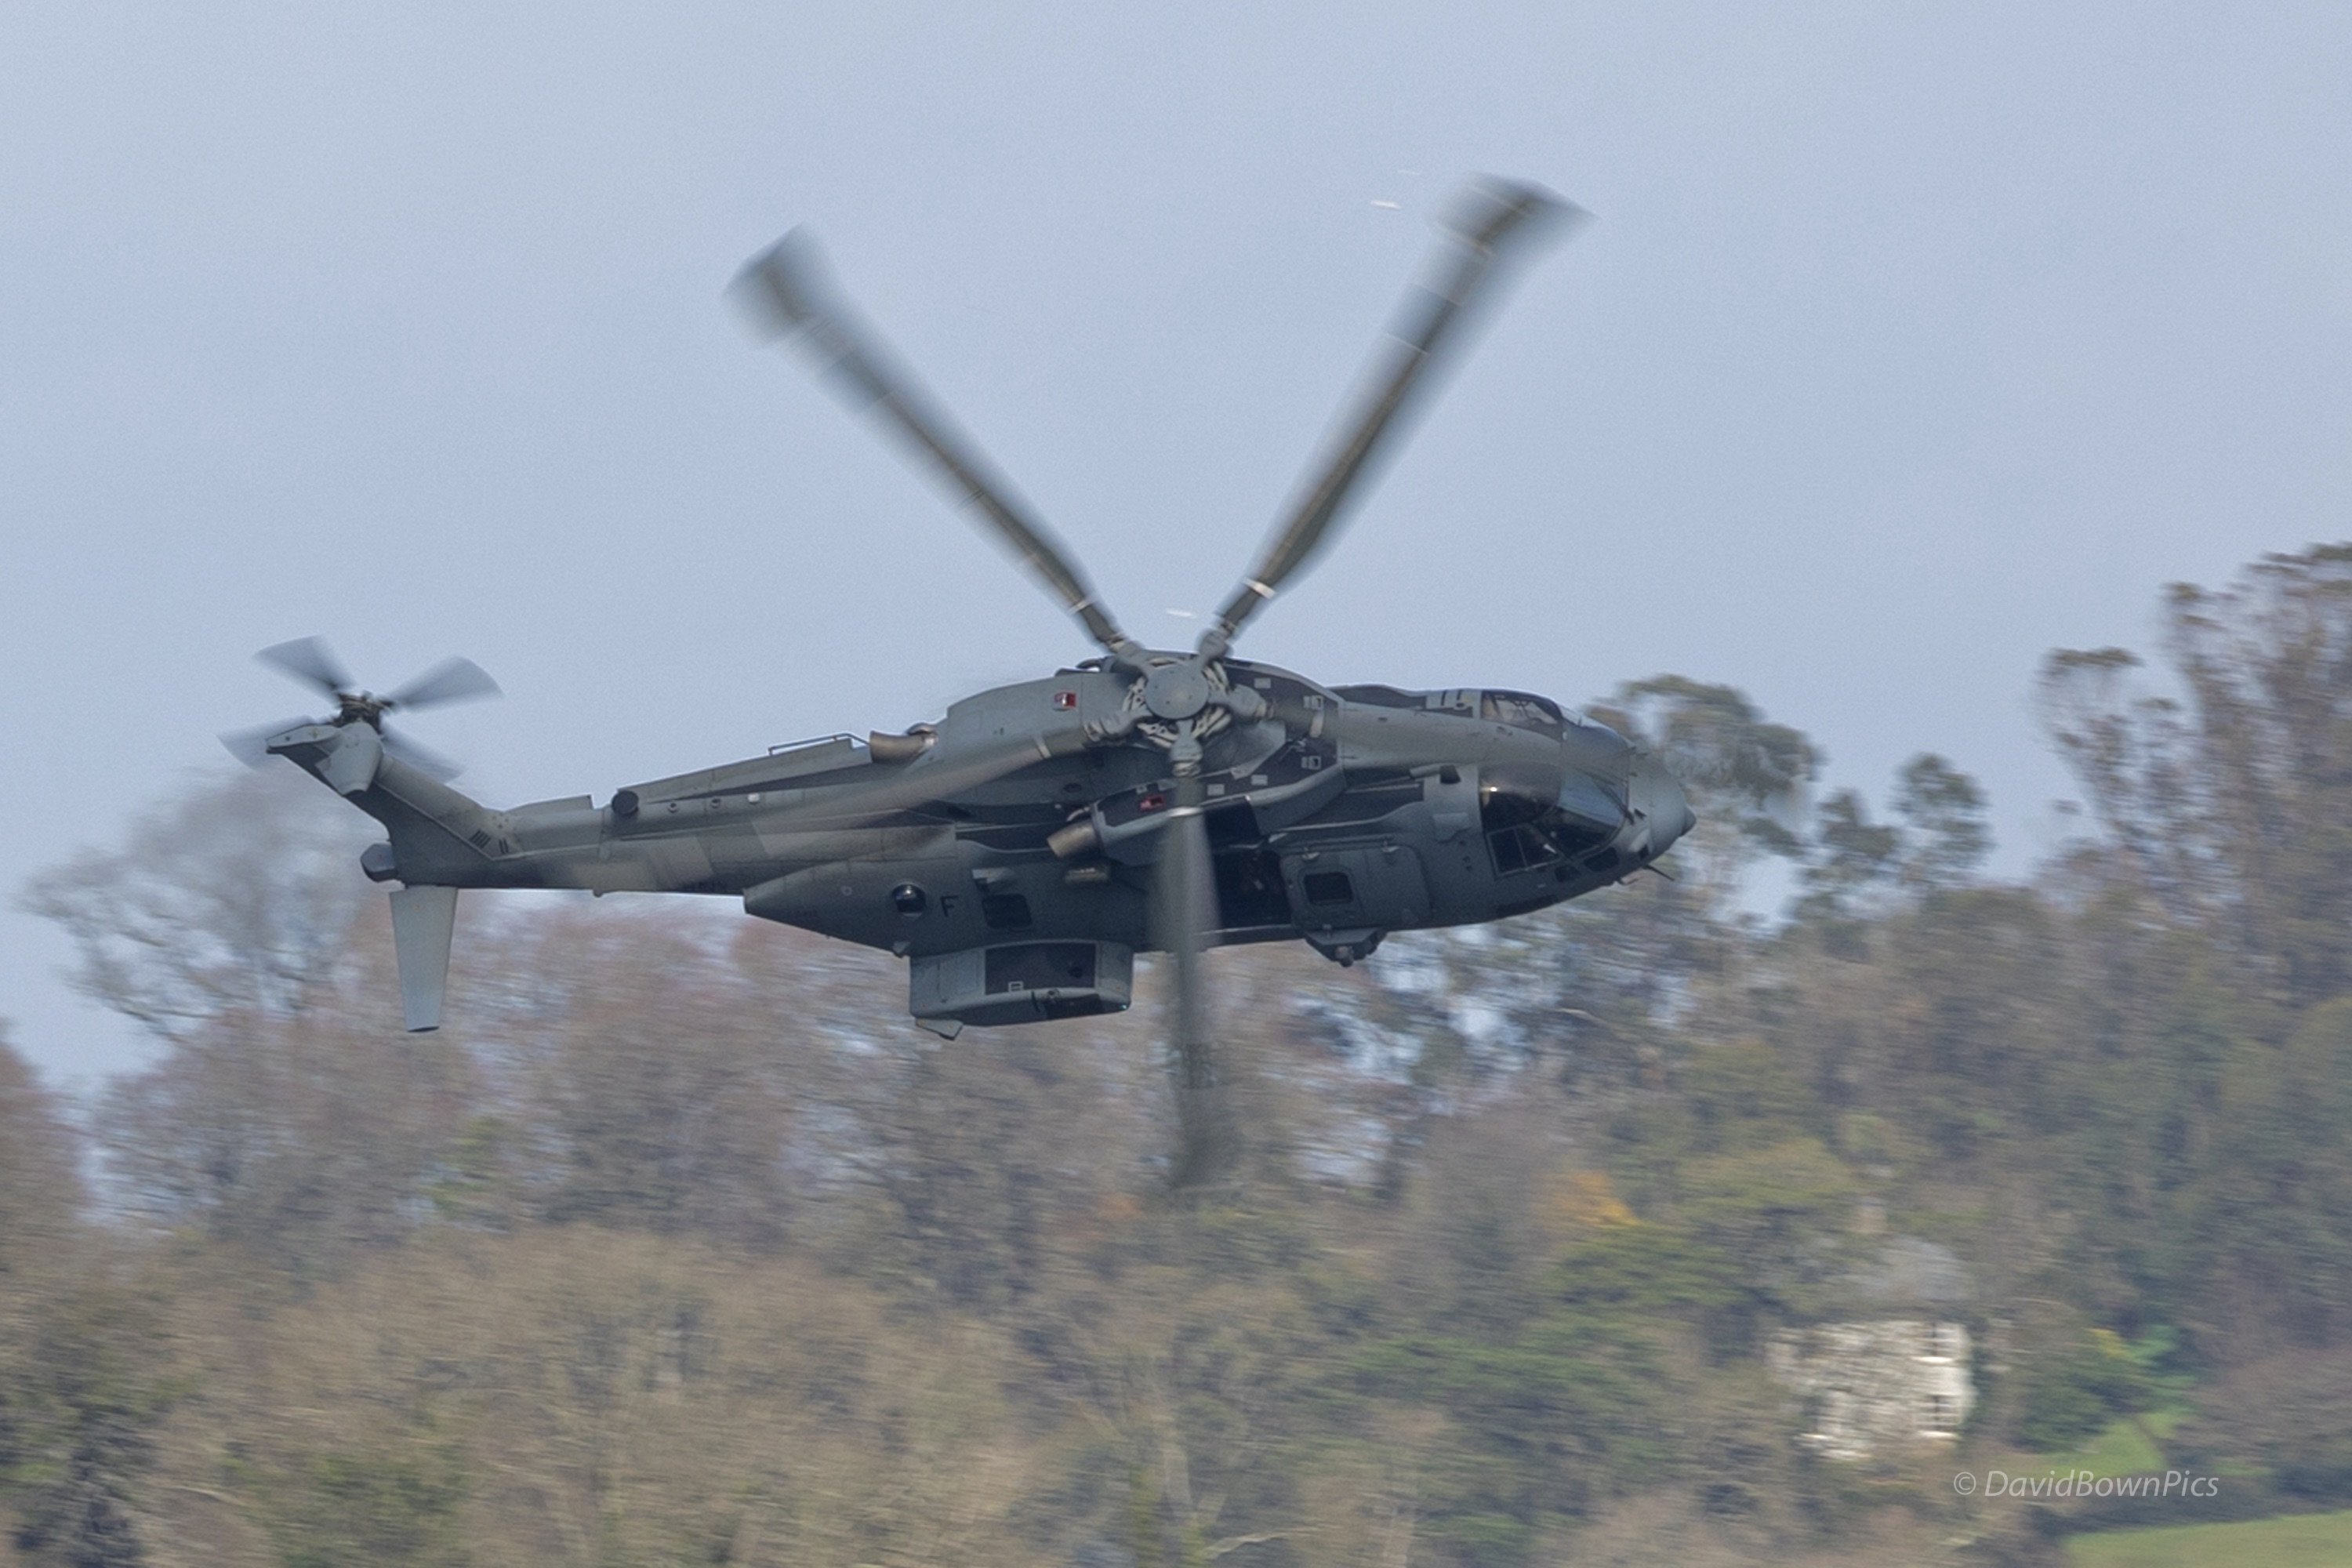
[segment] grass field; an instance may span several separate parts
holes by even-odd
[[[2103,1532],[2072,1537],[2068,1558],[2075,1568],[2335,1568],[2352,1563],[2352,1511],[2279,1517],[2236,1523]]]
[[[2077,1451],[2042,1458],[2039,1462],[2052,1471],[2084,1470],[2095,1477],[2116,1477],[2159,1472],[2167,1467],[2158,1443],[2168,1437],[2181,1417],[2179,1412],[2163,1411],[2116,1422]]]

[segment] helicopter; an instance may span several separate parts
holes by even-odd
[[[383,696],[362,688],[317,637],[278,645],[257,657],[326,694],[334,711],[223,737],[247,762],[285,757],[383,826],[361,868],[390,891],[404,1025],[411,1032],[439,1027],[459,890],[513,888],[727,895],[751,914],[906,957],[912,1018],[939,1034],[1118,1012],[1131,1005],[1137,953],[1167,953],[1173,972],[1168,1031],[1180,1131],[1171,1175],[1179,1187],[1212,1177],[1228,1162],[1233,1132],[1202,955],[1220,945],[1299,940],[1342,965],[1362,960],[1391,932],[1499,921],[1571,900],[1650,868],[1696,820],[1663,762],[1571,707],[1517,689],[1331,686],[1232,653],[1238,634],[1328,543],[1506,264],[1586,216],[1540,186],[1488,177],[1469,181],[1440,218],[1433,254],[1257,559],[1188,652],[1147,648],[1122,629],[1068,551],[845,300],[803,228],[747,263],[730,289],[765,336],[802,349],[845,403],[870,419],[1055,597],[1102,651],[1043,678],[975,693],[901,733],[836,734],[614,791],[493,810],[450,787],[457,768],[387,725],[389,716],[498,692],[478,665],[455,658]]]

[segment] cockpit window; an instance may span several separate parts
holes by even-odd
[[[1481,823],[1497,874],[1506,875],[1576,858],[1609,843],[1618,827],[1613,803],[1583,775],[1562,776],[1547,771],[1507,764],[1482,771],[1479,792]],[[1606,820],[1588,819],[1588,793],[1604,808],[1592,815]],[[1562,809],[1565,802],[1574,802],[1575,810]]]
[[[1480,775],[1478,795],[1483,827],[1489,831],[1538,820],[1555,808],[1560,777],[1556,770],[1511,764],[1486,767]]]
[[[1556,732],[1560,730],[1563,721],[1561,710],[1549,700],[1528,694],[1506,691],[1488,691],[1483,694],[1480,715],[1486,720],[1517,727]]]
[[[1562,858],[1558,846],[1534,824],[1519,824],[1488,834],[1488,841],[1497,874],[1507,875],[1528,868],[1549,864]]]

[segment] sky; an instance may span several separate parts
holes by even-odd
[[[1091,652],[1064,616],[782,354],[756,346],[720,293],[740,263],[795,223],[818,231],[845,287],[1076,552],[1129,629],[1181,647],[1245,566],[1427,246],[1429,217],[1465,174],[1487,170],[1549,184],[1598,220],[1528,268],[1335,551],[1250,626],[1241,651],[1329,682],[1511,686],[1579,701],[1662,670],[1734,684],[1826,747],[1829,778],[1881,797],[1905,758],[1939,751],[1985,782],[2009,873],[2053,843],[2067,781],[2037,738],[2032,677],[2049,647],[2151,644],[2158,593],[2352,528],[2352,8],[2295,5],[941,6],[101,6],[27,2],[0,11],[0,1016],[54,1083],[85,1089],[153,1048],[66,986],[64,938],[15,906],[26,879],[228,766],[217,733],[305,711],[303,694],[249,658],[263,645],[320,632],[379,689],[455,651],[490,668],[506,700],[416,719],[413,733],[469,764],[462,786],[494,805],[613,788],[824,732],[903,728],[962,694]]]

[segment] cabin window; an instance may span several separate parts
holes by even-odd
[[[992,929],[1007,930],[1028,929],[1032,923],[1032,915],[1026,897],[1019,893],[982,895],[981,901],[982,916],[986,925]]]
[[[1292,904],[1284,882],[1279,857],[1270,850],[1218,853],[1213,861],[1221,926],[1227,928],[1288,925],[1293,918]]]
[[[1307,902],[1318,905],[1344,905],[1355,902],[1351,879],[1345,871],[1321,871],[1307,873],[1301,880]]]

